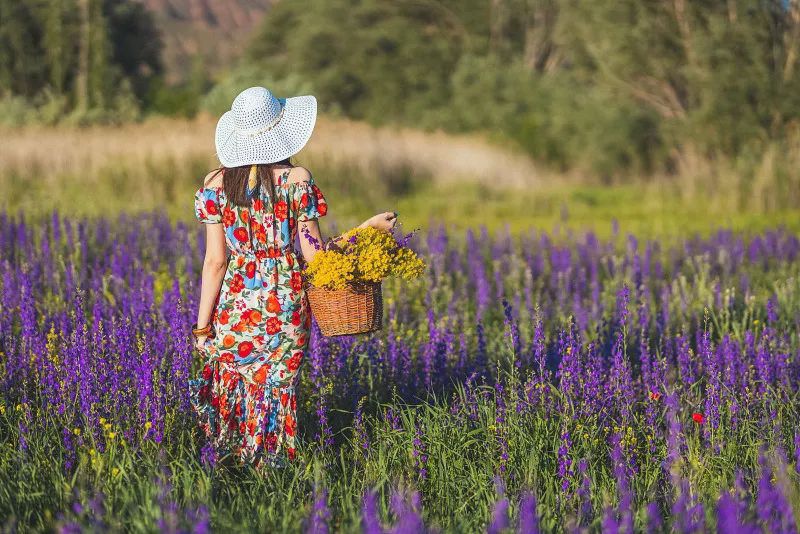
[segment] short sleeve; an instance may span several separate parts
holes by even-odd
[[[195,215],[200,222],[208,224],[213,223],[218,223],[222,222],[222,212],[220,198],[222,194],[221,188],[207,187],[201,187],[195,194]]]
[[[327,203],[321,191],[312,178],[307,181],[302,181],[294,183],[295,188],[294,197],[298,221],[305,221],[323,216],[327,213]]]

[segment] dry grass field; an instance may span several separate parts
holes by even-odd
[[[358,122],[320,117],[313,138],[295,161],[311,169],[333,207],[328,222],[338,226],[349,225],[377,211],[396,208],[407,228],[425,226],[439,222],[461,228],[485,225],[491,230],[508,226],[513,232],[535,227],[590,228],[607,233],[616,219],[624,231],[663,235],[688,231],[708,232],[719,226],[753,230],[782,223],[797,225],[795,212],[775,209],[770,203],[769,153],[765,156],[763,172],[745,198],[735,184],[735,168],[722,173],[699,158],[685,158],[677,177],[604,185],[581,176],[557,174],[538,167],[526,155],[484,137],[373,127]],[[213,141],[215,119],[203,115],[193,121],[159,118],[122,126],[64,127],[33,127],[0,130],[0,209],[35,216],[55,209],[87,216],[112,215],[122,211],[161,210],[176,220],[192,220],[191,196],[205,174],[216,165]]]

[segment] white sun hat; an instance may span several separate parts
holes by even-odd
[[[274,163],[285,159],[299,152],[309,140],[315,124],[317,111],[317,102],[315,97],[310,95],[285,98],[277,98],[265,87],[251,87],[240,93],[235,99],[230,110],[221,117],[216,128],[215,141],[218,159],[223,166],[228,168],[249,165]]]

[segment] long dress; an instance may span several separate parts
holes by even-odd
[[[301,260],[294,249],[298,223],[325,215],[328,209],[325,198],[313,180],[289,183],[287,168],[275,185],[275,199],[271,202],[266,183],[259,187],[250,206],[241,207],[228,202],[223,187],[202,187],[195,194],[195,214],[202,223],[223,223],[229,255],[226,272],[212,317],[216,335],[203,343],[204,363],[200,377],[189,381],[190,398],[200,426],[218,454],[233,453],[258,468],[267,465],[280,465],[295,458],[297,423],[295,390],[309,341],[310,313],[301,273]]]

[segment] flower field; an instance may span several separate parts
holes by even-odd
[[[602,240],[593,234],[529,232],[517,235],[433,228],[415,236],[411,244],[429,265],[422,279],[384,282],[385,327],[372,336],[323,338],[315,327],[299,390],[299,449],[295,464],[262,477],[226,458],[216,458],[195,427],[185,382],[200,370],[189,337],[198,298],[203,238],[198,224],[173,223],[159,214],[121,215],[112,219],[76,219],[54,214],[43,219],[0,214],[0,520],[4,531],[279,532],[659,532],[797,532],[800,516],[800,236],[782,228],[748,235],[723,230],[686,239],[642,240],[615,230]]]

